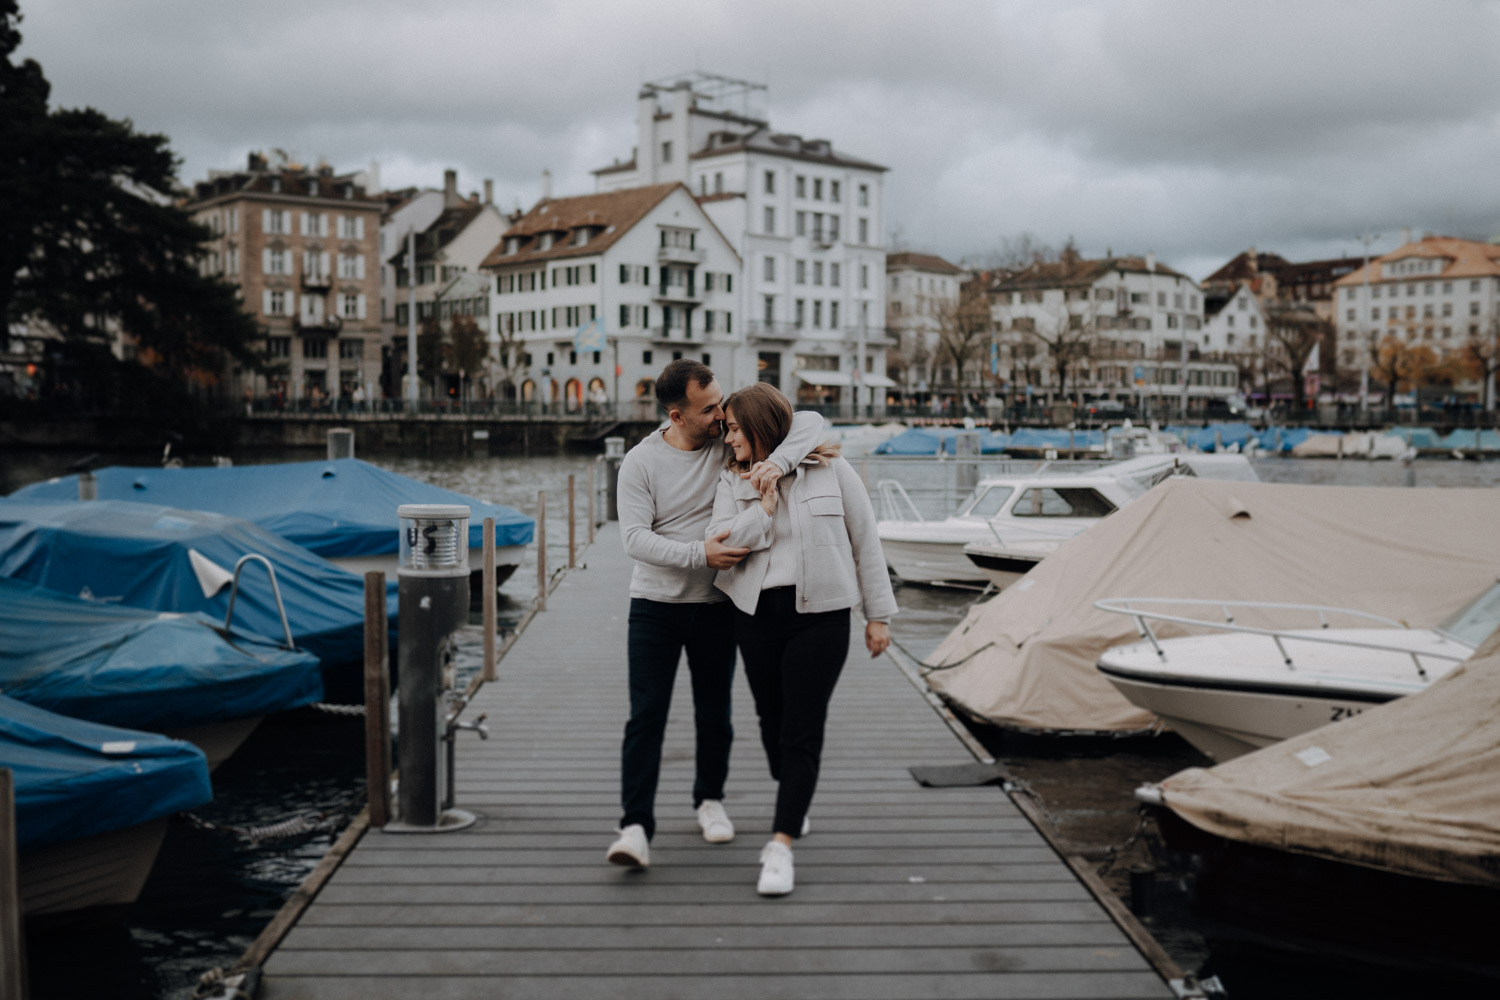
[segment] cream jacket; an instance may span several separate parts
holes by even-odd
[[[814,613],[861,606],[865,619],[885,622],[898,611],[877,532],[874,510],[857,472],[841,457],[826,465],[808,459],[798,466],[796,475],[782,481],[780,503],[788,505],[793,536],[778,543],[795,545],[798,553],[796,596],[798,613]],[[721,476],[706,537],[715,537],[728,530],[724,544],[753,550],[733,569],[718,571],[714,582],[742,612],[754,614],[769,561],[769,548],[774,539],[773,520],[761,507],[758,492],[735,472],[727,469]]]

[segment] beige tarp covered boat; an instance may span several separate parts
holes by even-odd
[[[1431,879],[1492,887],[1500,885],[1500,684],[1500,635],[1498,631],[1462,666],[1424,691],[1273,745],[1210,769],[1192,768],[1167,778],[1160,787],[1164,804],[1195,827],[1231,840]]]
[[[1139,639],[1131,618],[1097,610],[1092,602],[1108,597],[1167,597],[1330,604],[1374,612],[1420,628],[1433,626],[1495,581],[1500,561],[1500,490],[1316,486],[1214,481],[1188,477],[1170,479],[1079,536],[1065,542],[1018,583],[973,610],[928,658],[930,686],[962,712],[986,721],[1032,730],[1129,732],[1153,726],[1153,716],[1128,702],[1094,667],[1106,648]],[[1190,634],[1185,627],[1162,623],[1155,631],[1161,637]],[[1242,613],[1236,619],[1249,625],[1271,625]]]

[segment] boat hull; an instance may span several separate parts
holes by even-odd
[[[159,851],[168,826],[166,816],[149,822],[21,853],[18,866],[21,906],[24,916],[56,915],[99,907],[134,903],[139,895]]]
[[[982,572],[991,584],[998,589],[1003,589],[1016,583],[1041,561],[1042,556],[992,552],[971,545],[964,548],[964,554],[978,570]]]
[[[954,583],[982,584],[986,582],[985,575],[963,554],[964,541],[913,541],[897,539],[883,539],[881,543],[888,567],[904,582],[929,584]]]

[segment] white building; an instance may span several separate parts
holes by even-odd
[[[960,300],[960,284],[966,279],[962,269],[935,255],[903,251],[889,253],[886,258],[886,329],[892,342],[889,372],[907,400],[915,394],[936,391],[940,385],[953,385],[955,375],[951,361],[946,363],[939,355],[938,347],[944,323],[954,315]]]
[[[1203,293],[1193,280],[1156,261],[1153,255],[1086,260],[1067,251],[1057,262],[1037,263],[992,285],[992,310],[999,346],[1000,378],[1008,380],[1013,399],[1024,395],[1034,401],[1059,395],[1050,344],[1062,339],[1083,346],[1069,363],[1065,396],[1079,399],[1180,399],[1184,353],[1189,400],[1198,401],[1231,396],[1238,390],[1236,366],[1224,358],[1223,346],[1203,324]]]
[[[668,361],[686,357],[711,365],[727,388],[755,381],[755,369],[745,348],[746,326],[740,313],[741,258],[684,184],[669,182],[576,197],[542,200],[507,230],[482,267],[495,276],[489,309],[498,335],[495,362],[500,375],[500,397],[576,410],[601,389],[622,415],[648,419],[655,413],[654,380]]]
[[[861,405],[881,408],[890,381],[884,370],[884,167],[835,152],[830,141],[777,133],[749,105],[765,91],[764,86],[697,73],[693,78],[645,86],[638,97],[638,142],[631,159],[595,171],[597,190],[606,192],[671,181],[685,183],[742,259],[738,292],[747,335],[736,356],[735,369],[743,382],[758,375],[801,403],[850,403],[858,386]]]
[[[1228,297],[1206,298],[1203,331],[1203,351],[1220,355],[1258,355],[1265,349],[1267,332],[1269,325],[1265,302],[1257,295],[1247,282],[1240,282]]]
[[[1406,243],[1336,282],[1334,319],[1342,367],[1360,368],[1368,354],[1389,336],[1407,345],[1425,345],[1439,358],[1457,355],[1470,343],[1491,351],[1500,332],[1500,245],[1445,237],[1428,236],[1418,241]],[[1478,383],[1454,387],[1478,393]]]

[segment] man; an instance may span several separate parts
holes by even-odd
[[[618,475],[617,506],[625,550],[636,562],[631,581],[628,644],[630,711],[622,748],[622,817],[617,839],[606,852],[609,862],[643,868],[649,865],[649,843],[655,831],[654,806],[666,720],[679,661],[686,650],[694,704],[696,763],[693,803],[705,841],[725,844],[734,838],[734,828],[722,805],[733,733],[730,702],[735,653],[730,602],[712,585],[716,571],[736,565],[749,550],[724,546],[725,535],[705,540],[718,479],[727,464],[722,432],[724,394],[712,371],[697,361],[677,360],[667,366],[656,381],[656,397],[668,414],[670,425],[649,435],[626,455]],[[796,413],[791,432],[779,448],[748,474],[752,484],[766,490],[820,442],[825,422],[816,412]]]

